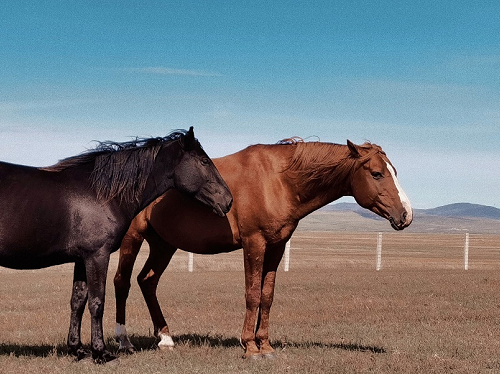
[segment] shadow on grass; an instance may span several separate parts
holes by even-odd
[[[68,352],[66,344],[50,345],[30,345],[10,344],[0,344],[0,356],[13,356],[18,357],[25,356],[38,357],[61,356],[67,356]],[[369,352],[379,354],[386,353],[386,350],[382,347],[358,344],[359,343],[334,343],[312,342],[289,342],[272,342],[272,346],[277,350],[283,350],[287,348],[310,348],[339,349],[349,351]],[[227,338],[216,335],[184,334],[172,338],[177,346],[199,347],[230,348],[240,347],[239,339],[235,337]],[[134,335],[129,338],[138,351],[146,351],[158,349],[157,345],[158,341],[154,336],[142,336]],[[113,337],[109,337],[106,342],[108,350],[116,354],[118,350],[118,346]]]
[[[313,342],[291,342],[271,342],[273,347],[278,350],[282,350],[290,347],[297,348],[309,348],[340,349],[348,351],[370,352],[379,354],[386,353],[386,349],[382,347],[376,346],[364,345],[356,343],[335,343]],[[184,334],[173,337],[174,342],[177,346],[208,347],[232,348],[237,347],[241,347],[240,342],[238,338],[227,338],[216,335]],[[157,339],[150,336],[130,336],[131,341],[138,350],[146,350],[157,349]]]
[[[283,349],[287,347],[306,348],[317,347],[317,348],[340,349],[348,351],[368,352],[380,354],[387,352],[385,348],[377,346],[372,346],[355,343],[329,343],[313,342],[295,343],[291,342],[287,342],[280,345]],[[280,346],[279,345],[274,347],[276,348]]]
[[[40,357],[57,356],[63,356],[67,355],[67,348],[66,344],[52,345],[47,345],[43,344],[37,345],[30,345],[10,344],[0,344],[0,356],[13,356],[17,357],[24,356]]]

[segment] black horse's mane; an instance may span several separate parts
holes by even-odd
[[[51,166],[39,169],[51,172],[59,172],[93,162],[94,166],[91,176],[91,183],[97,194],[98,198],[108,200],[118,197],[123,200],[130,201],[138,201],[154,165],[157,154],[166,143],[181,141],[187,132],[183,130],[178,130],[165,137],[143,138],[137,138],[131,141],[123,142],[104,141],[98,143],[97,147],[86,151],[82,154],[66,158]]]

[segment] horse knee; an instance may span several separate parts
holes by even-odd
[[[83,313],[83,310],[87,301],[88,293],[88,289],[86,283],[81,281],[76,281],[78,282],[74,282],[72,295],[71,296],[71,310],[78,313],[79,312]]]
[[[104,313],[104,300],[101,299],[97,297],[93,297],[95,298],[89,299],[88,305],[89,303],[89,310],[91,315],[93,316],[102,317]]]
[[[255,310],[256,309],[260,306],[261,300],[262,295],[260,287],[252,287],[251,289],[247,290],[245,297],[246,303],[246,308],[251,310]]]

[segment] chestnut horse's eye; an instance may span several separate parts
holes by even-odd
[[[371,173],[373,178],[377,180],[381,179],[383,178],[383,174],[380,172],[373,172]]]

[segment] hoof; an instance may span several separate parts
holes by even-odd
[[[159,333],[160,342],[158,344],[159,349],[163,351],[173,351],[175,344],[171,336],[167,334],[163,333]]]
[[[115,335],[115,340],[119,345],[118,352],[120,353],[131,354],[136,353],[136,350],[134,346],[130,341],[127,335],[118,335],[116,337]]]

